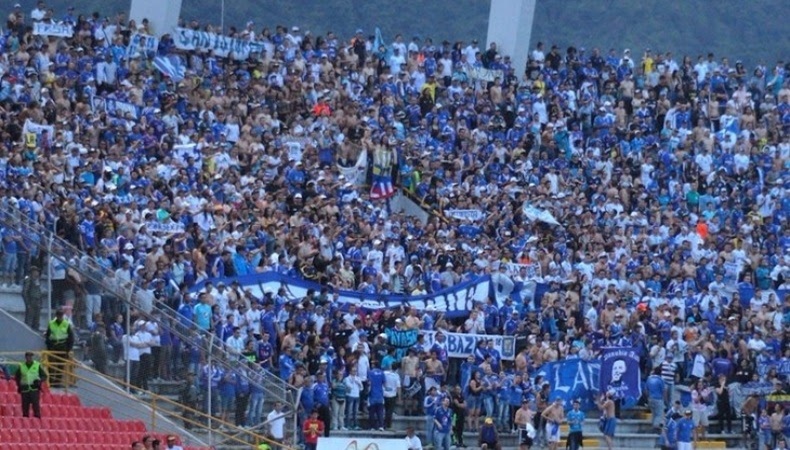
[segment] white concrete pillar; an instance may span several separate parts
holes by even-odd
[[[491,0],[486,48],[481,51],[487,50],[492,42],[496,43],[500,54],[510,56],[515,70],[515,74],[520,80],[523,76],[530,50],[530,40],[536,4],[537,0]]]
[[[130,9],[129,18],[134,20],[139,26],[143,19],[147,18],[154,34],[158,37],[164,34],[171,33],[175,26],[176,28],[180,15],[182,0],[132,0]]]

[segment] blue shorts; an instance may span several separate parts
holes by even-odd
[[[480,409],[482,405],[482,401],[480,396],[475,396],[471,395],[466,398],[466,406],[468,410],[473,410]]]
[[[616,425],[616,418],[609,418],[605,420],[604,426],[602,432],[605,436],[614,437],[615,433]]]

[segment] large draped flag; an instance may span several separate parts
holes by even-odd
[[[184,64],[177,55],[169,55],[165,56],[158,56],[154,58],[153,64],[158,70],[175,82],[179,82],[183,80],[186,74],[186,68]]]
[[[381,32],[378,26],[375,30],[375,35],[372,50],[373,53],[380,58],[384,59],[385,61],[389,61],[389,59],[392,55],[392,47],[387,45],[384,40]],[[379,49],[383,46],[385,49],[383,53]]]
[[[392,171],[393,151],[381,145],[373,151],[373,176],[370,197],[372,200],[389,198],[394,194],[394,190],[391,173]]]

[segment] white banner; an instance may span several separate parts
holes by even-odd
[[[183,233],[185,230],[184,224],[177,222],[172,222],[164,223],[152,221],[146,223],[146,227],[149,232],[157,232],[169,234],[174,234]]]
[[[114,117],[127,119],[130,114],[133,121],[138,121],[140,117],[140,108],[131,103],[111,98],[104,98],[95,96],[91,98],[91,107],[94,112],[99,112],[103,111]]]
[[[468,77],[476,80],[480,80],[488,82],[493,82],[497,78],[503,81],[503,72],[499,70],[495,70],[487,69],[480,67],[475,67],[470,65],[464,66],[464,70]]]
[[[469,209],[467,210],[453,209],[451,210],[445,210],[444,215],[448,218],[462,220],[472,221],[476,221],[484,219],[485,215],[482,211],[478,210]]]
[[[519,276],[521,273],[521,269],[526,269],[527,279],[536,279],[542,277],[540,264],[536,263],[527,264],[511,263],[506,263],[507,270],[507,274],[512,277]]]
[[[49,136],[51,140],[54,140],[54,127],[50,125],[44,125],[33,122],[29,119],[26,119],[23,128],[23,134],[31,133],[39,136],[43,131],[47,131]]]
[[[354,166],[350,167],[344,167],[338,166],[339,172],[345,177],[346,181],[355,186],[364,186],[368,167],[368,154],[366,149],[363,149],[360,153]]]
[[[553,225],[561,225],[554,217],[550,212],[537,208],[525,203],[522,210],[527,219],[531,221],[541,221]]]
[[[202,160],[202,155],[197,149],[197,145],[193,143],[189,144],[181,144],[173,146],[173,154],[181,160],[179,161],[186,163],[188,157],[192,157],[198,162]]]
[[[140,33],[135,33],[130,37],[130,41],[126,52],[127,58],[133,58],[139,56],[144,53],[146,54],[150,52],[156,53],[158,50],[159,40],[157,37]]]
[[[318,440],[316,450],[409,450],[405,438],[395,439],[369,438],[364,437],[319,437]]]
[[[494,348],[499,351],[502,360],[515,360],[515,336],[489,335],[484,335],[457,333],[442,331],[446,338],[448,356],[452,358],[462,358],[464,359],[473,354],[477,347],[477,343],[481,341],[485,342],[491,339],[494,341]],[[435,342],[436,331],[421,331],[421,334],[425,336],[425,342],[426,348],[432,347]]]
[[[241,60],[249,58],[250,54],[255,51],[266,54],[271,57],[274,49],[272,44],[260,42],[254,42],[206,32],[198,31],[178,27],[174,29],[173,36],[174,41],[177,48],[183,50],[209,50],[213,51],[215,56],[226,57],[232,54],[232,58]]]
[[[34,22],[33,33],[35,35],[62,37],[73,37],[73,26],[65,24],[57,24],[38,22]]]

